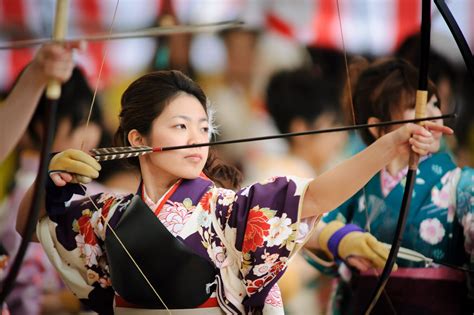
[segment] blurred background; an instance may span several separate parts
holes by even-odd
[[[310,129],[327,128],[351,123],[350,108],[344,106],[344,86],[348,79],[347,63],[355,56],[363,56],[370,60],[387,56],[399,56],[418,64],[418,35],[422,1],[415,0],[121,0],[112,27],[112,33],[138,30],[156,26],[209,23],[239,19],[245,23],[242,28],[217,33],[185,34],[162,37],[95,42],[88,43],[87,49],[76,53],[75,58],[91,89],[98,87],[96,110],[97,140],[91,146],[110,146],[112,137],[117,127],[121,94],[132,81],[145,72],[162,69],[179,69],[200,83],[216,110],[216,121],[220,131],[218,139],[247,137],[302,130],[292,117],[311,117]],[[306,177],[315,176],[353,153],[349,134],[339,133],[306,137],[310,140],[278,140],[222,147],[218,149],[221,158],[239,167],[244,174],[245,184],[270,176],[290,173]],[[443,19],[433,3],[430,76],[437,85],[443,113],[457,109],[458,119],[445,122],[455,129],[455,135],[446,142],[446,150],[452,152],[460,166],[474,166],[474,129],[473,82],[467,73],[459,51]],[[19,40],[49,37],[53,25],[55,0],[0,0],[0,45]],[[319,274],[301,258],[280,283],[287,314],[324,314],[330,293],[331,280]],[[68,38],[110,32],[116,0],[70,0]],[[14,178],[9,185],[2,188],[4,194],[13,196],[12,204],[21,199],[21,194],[33,179],[35,172],[26,166],[28,159],[37,147],[31,133],[26,135],[11,159],[17,167],[3,168],[1,176]],[[37,48],[0,49],[0,92],[7,94],[19,73],[31,60]],[[110,162],[105,167],[98,184],[114,191],[135,192],[139,179],[137,174]],[[60,281],[53,284],[51,274],[38,272],[35,276],[35,285],[42,288],[37,311],[45,314],[74,313],[80,309],[71,298],[76,308],[58,310],[50,307],[48,303],[62,288]],[[474,46],[474,0],[446,1],[472,50]],[[38,252],[29,257],[39,265],[38,270],[49,270]],[[292,110],[277,108],[273,105],[276,99],[285,102]],[[100,80],[98,73],[104,59]]]

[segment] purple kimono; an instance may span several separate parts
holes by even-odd
[[[215,294],[220,308],[227,314],[244,314],[260,308],[264,314],[283,314],[283,307],[278,287],[276,283],[283,273],[289,260],[303,246],[316,222],[316,218],[301,219],[302,200],[310,180],[293,177],[275,177],[263,182],[253,184],[237,192],[217,187],[207,177],[190,180],[180,180],[174,184],[159,202],[160,207],[156,212],[158,218],[175,237],[179,238],[197,253],[212,262],[218,269],[216,280],[217,288]],[[133,196],[103,193],[87,198],[67,203],[74,193],[82,193],[79,185],[71,185],[61,188],[48,185],[46,203],[49,216],[40,220],[37,230],[38,236],[49,257],[73,292],[95,310],[104,313],[112,313],[114,292],[108,271],[109,269],[104,247],[105,230],[116,225]]]

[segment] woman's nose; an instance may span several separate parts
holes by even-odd
[[[433,104],[430,104],[428,107],[428,114],[432,116],[438,116],[442,114],[440,108],[439,108]]]
[[[205,140],[202,134],[201,129],[202,128],[197,128],[197,127],[195,128],[190,128],[189,131],[189,135],[188,144],[193,144],[206,142],[206,138]]]

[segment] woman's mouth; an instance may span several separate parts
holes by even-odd
[[[193,162],[200,162],[202,159],[202,155],[198,154],[193,154],[185,156],[185,160],[186,159]]]

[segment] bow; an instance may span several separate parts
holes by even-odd
[[[377,302],[387,283],[396,260],[399,249],[401,244],[412,197],[417,168],[418,166],[419,156],[411,151],[409,159],[409,168],[406,179],[406,185],[402,201],[401,209],[389,255],[381,275],[378,280],[376,288],[374,290],[370,301],[365,309],[364,314],[370,314]],[[430,0],[422,0],[421,38],[419,73],[418,89],[416,95],[415,118],[425,117],[426,113],[428,76],[428,68],[430,44],[431,18],[431,5]]]
[[[54,125],[57,103],[61,93],[61,84],[55,80],[48,83],[46,94],[49,103],[49,107],[44,126],[44,132],[45,138],[42,145],[39,170],[35,184],[32,200],[29,211],[29,218],[23,232],[23,236],[17,254],[5,279],[0,294],[0,305],[4,301],[13,288],[15,280],[17,276],[27,249],[30,240],[35,230],[36,223],[38,216],[47,176],[47,172],[49,161],[49,156],[54,136]],[[67,14],[68,4],[67,0],[58,0],[56,6],[55,21],[53,31],[53,39],[60,40],[64,38],[66,32],[67,22]]]
[[[472,53],[462,32],[444,0],[434,0],[434,2],[440,12],[452,34],[461,53],[466,66],[473,80],[474,80],[474,58]]]
[[[444,0],[433,0],[449,28],[463,57],[466,66],[472,78],[474,79],[474,60],[473,55],[459,27]],[[427,74],[429,50],[430,26],[430,14],[431,8],[429,0],[423,0],[422,5],[421,45],[420,64],[420,69],[419,90],[427,87]],[[402,209],[397,226],[396,234],[394,238],[395,246],[392,246],[388,260],[381,278],[376,289],[372,300],[367,308],[366,314],[369,314],[376,302],[387,281],[395,260],[397,251],[400,246],[407,214],[408,210]],[[413,185],[414,175],[407,176],[407,183],[402,204],[402,208],[404,206],[408,209],[411,197]],[[422,94],[417,93],[417,105],[420,101],[418,95]],[[431,262],[425,256],[424,262]],[[411,166],[409,172],[411,174]]]
[[[131,31],[111,34],[110,33],[76,37],[65,39],[53,38],[53,41],[58,43],[65,44],[70,42],[85,41],[105,41],[127,39],[153,37],[173,35],[174,34],[212,32],[244,26],[242,21],[224,21],[223,22],[188,25],[176,25],[163,27],[163,26],[148,28],[135,31]],[[35,39],[21,40],[7,43],[7,44],[0,45],[0,49],[6,49],[21,48],[44,44],[52,41],[51,38],[39,38]]]

